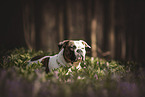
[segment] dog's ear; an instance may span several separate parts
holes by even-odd
[[[81,43],[85,45],[85,47],[91,48],[92,47],[88,45],[85,41],[81,40],[79,41],[83,42]]]
[[[60,51],[63,47],[64,49],[66,46],[69,42],[69,40],[65,40],[61,42],[59,42],[58,46]]]

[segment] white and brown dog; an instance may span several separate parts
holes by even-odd
[[[47,73],[51,71],[52,69],[59,68],[61,66],[66,67],[64,66],[71,67],[77,67],[75,68],[80,69],[81,67],[80,65],[83,60],[84,62],[86,53],[85,47],[91,48],[85,41],[81,40],[75,41],[77,40],[64,40],[64,41],[59,43],[58,48],[59,46],[60,51],[59,53],[53,56],[37,56],[33,58],[30,60],[29,61],[29,65],[34,63],[38,63],[39,62],[43,64],[43,67],[44,65],[46,69],[45,69]]]

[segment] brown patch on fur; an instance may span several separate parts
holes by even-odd
[[[45,68],[46,66],[45,72],[46,70],[46,73],[50,72],[49,69],[49,61],[50,57],[46,57],[48,58],[44,58],[41,62],[42,63]]]
[[[64,40],[63,42],[59,42],[58,46],[59,48],[60,51],[61,49],[66,47],[66,44],[67,46],[70,40]]]
[[[31,59],[31,61],[35,61],[45,56],[43,55],[38,55],[40,56],[36,56]]]
[[[73,48],[70,47],[73,45],[73,42],[69,42],[69,44],[65,46],[63,55],[65,60],[66,60],[67,63],[74,62],[76,58],[75,55]]]
[[[80,61],[76,61],[78,62],[74,62],[73,65],[75,67],[77,67],[79,65]]]

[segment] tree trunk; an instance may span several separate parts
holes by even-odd
[[[109,41],[110,47],[109,47],[111,55],[111,58],[114,58],[115,56],[115,6],[114,8],[115,4],[115,0],[111,0],[109,6],[109,8],[110,12],[109,10],[110,14],[109,18],[110,20],[109,33]]]
[[[31,49],[35,48],[35,30],[34,15],[34,1],[32,0],[31,1],[27,0],[23,0],[23,22],[24,34],[26,43],[29,49]]]
[[[85,41],[87,41],[87,43],[91,45],[91,35],[90,34],[91,28],[90,24],[91,26],[92,12],[92,0],[85,0],[84,3],[84,8],[85,22],[86,20],[85,24],[85,28],[83,29],[85,29],[84,33]],[[87,49],[87,53],[90,55],[92,55],[91,50],[89,49]]]
[[[58,20],[58,25],[59,37],[59,41],[63,41],[64,39],[64,22],[63,24],[64,20],[64,17],[63,19],[64,15],[64,6],[63,1],[65,0],[61,0],[59,3],[61,4],[58,4],[58,10],[57,8],[58,12],[58,18],[57,16]]]
[[[84,11],[83,0],[76,0],[74,1],[70,0],[66,0],[66,13],[67,17],[66,15],[67,19],[66,17],[67,21],[66,19],[67,23],[66,24],[68,28],[67,27],[68,31],[69,34],[66,35],[68,35],[68,39],[84,39],[84,28],[85,24],[84,17]]]
[[[35,18],[36,30],[36,44],[37,42],[36,48],[39,49],[51,52],[57,51],[58,50],[57,45],[57,44],[59,40],[58,34],[59,35],[58,31],[57,22],[57,8],[55,2],[56,2],[55,0],[51,1],[53,0],[49,0],[47,1],[37,1],[35,5],[36,9],[35,7],[35,12],[36,20]]]

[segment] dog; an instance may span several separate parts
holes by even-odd
[[[76,67],[77,69],[81,69],[81,66],[80,65],[82,61],[85,61],[86,50],[85,49],[86,47],[90,48],[92,47],[88,45],[85,41],[81,40],[65,40],[61,42],[59,42],[58,46],[60,51],[59,53],[53,56],[38,56],[34,57],[28,61],[29,63],[29,65],[35,63],[42,63],[45,68],[46,73],[50,72],[54,69],[61,67],[61,66],[65,67],[67,67],[65,66],[74,68]]]

